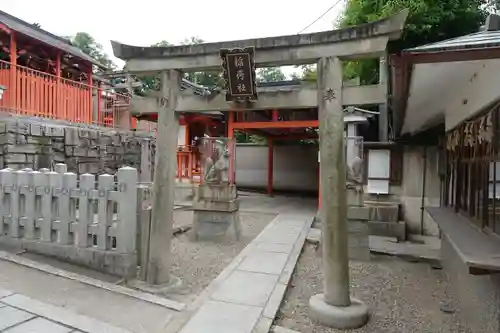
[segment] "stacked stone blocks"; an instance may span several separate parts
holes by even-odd
[[[54,164],[65,163],[70,171],[78,174],[89,173],[95,174],[114,173],[122,166],[131,166],[139,169],[141,164],[141,144],[148,142],[154,146],[155,139],[150,133],[114,130],[110,129],[78,124],[73,124],[52,120],[26,117],[0,116],[0,167],[8,167],[16,170],[24,168],[38,169],[43,168],[53,169]]]

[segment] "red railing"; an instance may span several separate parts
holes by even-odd
[[[0,110],[22,115],[64,120],[74,123],[91,124],[108,127],[117,127],[126,122],[119,122],[119,117],[123,116],[128,117],[128,124],[131,124],[129,111],[130,105],[129,96],[109,91],[105,91],[95,86],[91,86],[85,83],[70,80],[21,66],[15,66],[13,71],[13,66],[10,62],[0,61],[0,84],[7,88],[0,102]]]

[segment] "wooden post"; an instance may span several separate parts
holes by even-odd
[[[190,124],[189,122],[185,122],[185,146],[187,147],[191,147],[190,136]]]
[[[162,97],[158,99],[158,109],[159,117],[155,167],[153,189],[153,206],[149,257],[147,273],[147,283],[151,285],[171,284],[170,270],[171,266],[171,245],[176,165],[176,159],[173,158],[176,154],[179,123],[175,111],[180,90],[181,73],[176,70],[163,71],[161,76],[162,88]]]
[[[342,101],[342,63],[337,57],[321,58],[318,64],[318,95],[319,117],[320,147],[320,169],[322,205],[321,211],[324,284],[324,294],[319,294],[312,297],[309,301],[311,318],[319,323],[339,329],[357,328],[364,325],[368,318],[368,309],[363,303],[350,297],[349,284],[347,214],[346,172],[345,161],[343,108]]]
[[[17,103],[17,48],[16,33],[13,31],[11,31],[10,36],[10,60],[11,64],[10,71],[10,83],[8,87],[9,91],[8,91],[10,98],[9,97],[10,105],[8,106],[13,112],[18,112],[17,108],[20,107]]]
[[[90,124],[92,124],[93,103],[93,77],[92,64],[90,64],[90,67],[88,75],[89,95],[89,99],[88,103],[85,103],[86,110],[85,111],[84,120],[82,119],[85,123]]]
[[[269,196],[273,196],[273,188],[274,158],[274,144],[273,139],[269,138],[267,139],[268,143],[268,178],[267,191]]]
[[[65,111],[65,104],[64,106],[62,102],[61,81],[61,52],[58,52],[57,56],[56,57],[56,98],[55,96],[56,102],[56,108],[54,116],[54,118],[68,120]]]
[[[278,117],[279,119],[278,115],[278,111],[277,109],[273,109],[272,112],[272,121],[275,122],[279,120]]]
[[[99,81],[97,84],[97,98],[96,96],[97,104],[97,114],[93,119],[96,123],[97,121],[97,125],[103,125],[101,121],[103,117],[102,113],[101,100],[102,97],[101,84]]]
[[[379,122],[379,142],[386,142],[389,140],[388,133],[388,116],[387,112],[388,112],[387,104],[385,103],[379,105],[379,116],[378,114]],[[379,85],[382,86],[384,92],[387,97],[389,83],[388,78],[388,61],[387,63],[388,56],[386,55],[380,58],[379,69]]]
[[[322,211],[321,210],[322,204],[321,185],[321,169],[320,162],[318,162],[319,166],[318,171],[318,212]]]
[[[228,114],[228,131],[227,136],[232,145],[233,145],[231,150],[234,154],[236,151],[236,139],[233,140],[234,136],[234,130],[235,112],[233,111],[229,111]],[[233,181],[234,184],[236,182],[235,171],[235,165],[234,156],[231,156],[229,163],[229,179]]]

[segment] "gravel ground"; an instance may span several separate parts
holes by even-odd
[[[172,241],[172,252],[173,256],[172,269],[172,273],[176,276],[181,278],[183,287],[180,293],[185,295],[182,300],[187,301],[195,297],[233,260],[235,256],[259,234],[276,216],[275,214],[249,213],[240,212],[240,216],[242,227],[242,236],[238,242],[231,237],[224,241],[219,243],[204,241],[194,241],[191,234],[193,230],[175,236]],[[175,226],[191,225],[193,212],[186,210],[176,210],[174,214]]]
[[[449,303],[446,297],[447,280],[443,271],[433,269],[426,263],[411,263],[398,258],[380,255],[374,256],[371,262],[350,262],[352,291],[351,293],[368,304],[371,312],[370,322],[365,327],[349,332],[368,333],[429,333],[468,332],[460,324],[458,313],[452,314],[446,314],[440,310],[441,305]],[[310,322],[307,314],[309,297],[323,291],[322,281],[321,259],[312,245],[306,244],[274,324],[302,332],[317,333],[346,332],[315,325]]]

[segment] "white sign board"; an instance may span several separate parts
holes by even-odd
[[[368,171],[367,192],[373,194],[389,194],[390,164],[390,150],[380,149],[376,149],[374,150],[369,150],[368,155]]]
[[[389,194],[389,180],[380,180],[368,179],[367,184],[367,193],[374,194]]]
[[[368,178],[381,178],[390,179],[390,150],[374,149],[376,150],[369,150],[368,155],[368,167],[369,165],[368,174]]]

